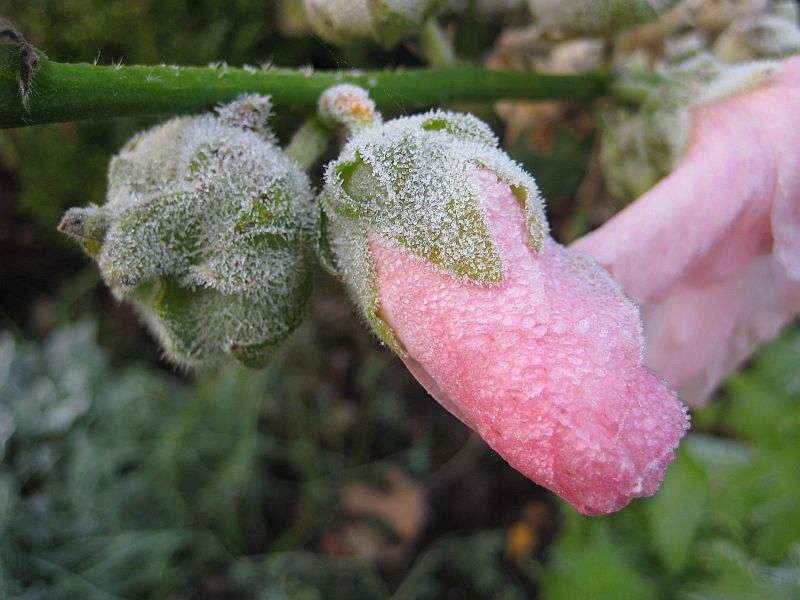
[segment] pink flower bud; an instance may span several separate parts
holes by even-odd
[[[394,348],[418,380],[447,409],[482,436],[515,469],[558,494],[586,515],[617,511],[633,498],[655,493],[688,423],[685,409],[670,390],[642,366],[642,333],[637,310],[603,269],[585,254],[565,249],[549,237],[540,194],[533,179],[497,147],[497,141],[487,126],[470,115],[435,112],[366,127],[353,135],[338,159],[328,166],[321,202],[319,251],[324,263],[344,280],[368,323],[380,338]]]
[[[325,188],[321,194],[320,253],[324,263],[342,277],[366,319],[378,336],[396,350],[414,375],[441,404],[479,434],[518,471],[556,492],[585,514],[600,514],[620,509],[634,497],[654,494],[688,424],[685,409],[670,390],[642,366],[642,334],[637,310],[607,273],[585,254],[565,249],[549,237],[541,197],[533,179],[497,147],[497,140],[485,125],[470,115],[436,112],[365,127],[349,140],[338,160],[328,165]]]
[[[628,295],[641,305],[647,342],[646,364],[679,391],[684,402],[701,405],[724,377],[746,359],[759,344],[775,336],[800,310],[800,57],[784,61],[778,73],[767,84],[694,110],[688,148],[676,170],[603,226],[575,243],[573,247],[594,255],[622,285]]]
[[[378,285],[382,318],[392,327],[406,354],[402,359],[414,375],[441,404],[479,434],[519,472],[557,493],[586,515],[602,514],[623,508],[632,498],[655,493],[675,448],[688,426],[684,407],[658,379],[642,367],[641,331],[636,307],[624,297],[618,286],[586,255],[563,248],[548,237],[539,253],[530,246],[522,208],[508,185],[486,169],[473,173],[492,236],[504,263],[503,282],[490,286],[460,279],[403,248],[372,235],[370,247]]]

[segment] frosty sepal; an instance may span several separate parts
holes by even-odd
[[[98,262],[102,276],[118,298],[132,302],[163,345],[167,357],[177,364],[192,368],[217,364],[227,356],[251,367],[265,366],[278,345],[301,322],[310,288],[310,266],[308,252],[315,221],[313,195],[308,177],[276,144],[266,123],[270,108],[267,97],[246,96],[219,108],[215,114],[176,118],[133,137],[111,161],[106,204],[68,210],[59,229],[81,240],[85,248]]]
[[[387,48],[392,46],[404,37],[420,29],[425,22],[434,15],[443,3],[443,0],[304,0],[309,21],[315,32],[328,41],[343,44],[359,41],[371,41]]]
[[[434,111],[422,115],[401,118],[363,129],[349,140],[338,159],[328,165],[322,194],[319,249],[323,262],[347,282],[359,306],[379,336],[398,352],[403,352],[391,330],[381,318],[374,272],[370,257],[369,240],[372,236],[391,242],[465,280],[491,285],[503,281],[503,266],[501,257],[491,238],[477,189],[476,174],[481,167],[489,169],[509,185],[525,211],[529,245],[538,252],[548,232],[542,201],[534,180],[497,147],[497,140],[487,125],[471,115]]]
[[[677,0],[582,0],[566,2],[562,0],[528,0],[531,11],[540,23],[545,25],[559,27],[571,32],[591,34],[614,33],[651,21],[659,19],[662,13],[675,4]]]
[[[740,94],[764,83],[776,72],[777,63],[764,61],[736,64],[723,64],[708,54],[701,54],[665,67],[653,83],[641,87],[647,97],[637,109],[615,107],[604,113],[600,162],[610,189],[620,199],[628,201],[643,193],[660,179],[674,170],[684,155],[689,139],[692,110],[720,99]]]

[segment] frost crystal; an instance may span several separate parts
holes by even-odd
[[[107,204],[68,210],[59,229],[79,239],[98,263],[104,279],[118,297],[132,302],[164,346],[166,355],[177,364],[193,368],[218,363],[228,355],[249,366],[264,366],[277,346],[301,320],[310,287],[310,266],[306,250],[314,227],[313,195],[307,175],[277,146],[266,122],[270,108],[268,97],[244,96],[211,114],[177,118],[134,136],[110,162]]]
[[[368,231],[395,242],[459,277],[481,283],[498,284],[503,278],[501,259],[489,233],[473,173],[478,166],[488,168],[509,185],[525,211],[530,246],[538,251],[549,232],[536,182],[528,174],[497,147],[497,140],[487,125],[471,115],[437,111],[421,115],[396,119],[361,131],[348,142],[338,159],[328,165],[321,199],[322,211],[320,249],[324,264],[354,286],[354,295],[364,313],[386,343],[400,351],[395,338],[379,317],[375,279],[366,239]]]

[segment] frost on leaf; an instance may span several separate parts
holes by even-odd
[[[548,233],[542,201],[534,180],[497,147],[497,140],[487,125],[470,115],[435,111],[421,115],[402,118],[364,129],[350,140],[337,160],[328,165],[321,202],[325,216],[319,246],[329,258],[323,260],[350,284],[362,310],[384,340],[397,350],[398,345],[380,318],[367,240],[370,235],[394,242],[459,277],[483,284],[496,284],[503,280],[503,263],[489,233],[474,174],[482,167],[489,169],[513,188],[525,211],[530,245],[538,251]]]
[[[270,108],[269,98],[250,95],[218,108],[215,114],[176,118],[133,137],[111,161],[106,205],[69,209],[61,225],[61,230],[80,239],[99,265],[104,279],[118,297],[132,302],[162,343],[168,357],[182,366],[195,367],[215,364],[230,356],[251,367],[266,364],[275,348],[301,320],[310,287],[310,268],[307,250],[315,222],[313,195],[307,176],[279,148],[266,124]]]

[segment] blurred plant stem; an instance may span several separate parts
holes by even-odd
[[[456,55],[452,44],[450,40],[439,24],[435,19],[429,19],[420,32],[420,42],[422,46],[422,52],[429,65],[433,67],[446,67],[456,65]]]
[[[475,67],[450,67],[389,71],[321,72],[276,68],[257,69],[253,68],[152,66],[99,66],[85,63],[75,64],[60,63],[42,58],[42,66],[34,77],[29,110],[25,109],[20,99],[15,61],[8,57],[0,62],[0,127],[20,127],[38,124],[93,119],[155,115],[171,115],[207,109],[245,93],[270,94],[276,110],[305,114],[314,113],[320,92],[337,83],[349,82],[365,87],[380,107],[388,113],[460,101],[493,102],[501,99],[556,100],[586,100],[605,94],[610,80],[606,77],[591,73],[576,75],[549,75],[520,71],[498,71]]]
[[[327,127],[318,117],[314,116],[308,118],[293,135],[285,150],[288,155],[299,163],[304,170],[308,171],[323,154],[331,137],[337,132],[333,128]]]

